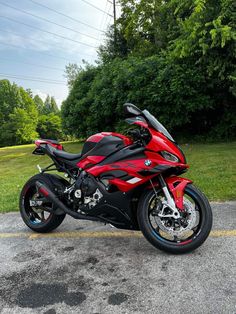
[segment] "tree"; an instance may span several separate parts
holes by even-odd
[[[25,91],[27,92],[31,99],[32,98],[33,100],[33,93],[31,89],[29,88],[28,87]]]
[[[38,112],[36,106],[34,102],[28,93],[22,87],[18,87],[15,83],[11,84],[8,80],[1,80],[0,83],[0,146],[24,143],[29,142],[38,135],[35,131],[37,123],[38,116]]]
[[[57,104],[54,97],[52,95],[51,100],[51,105],[50,103],[51,111],[51,112],[58,113],[59,111]]]
[[[48,94],[44,102],[44,113],[47,114],[51,112],[51,99],[49,95]]]
[[[82,68],[75,63],[69,63],[65,68],[65,75],[64,75],[67,79],[67,83],[70,89],[73,85],[77,77],[82,69]]]
[[[39,118],[37,129],[38,134],[39,132],[40,138],[58,139],[62,137],[61,124],[61,118],[57,115],[53,113],[49,113],[48,115],[41,115]]]
[[[8,120],[9,114],[13,112],[14,109],[20,101],[20,94],[18,88],[16,84],[12,84],[7,80],[0,80],[0,129],[3,124]]]
[[[18,86],[14,83],[12,84],[7,80],[0,80],[0,146],[22,144],[31,142],[40,136],[45,138],[49,137],[54,138],[62,138],[63,135],[61,129],[61,120],[60,113],[55,100],[54,97],[47,96],[44,104],[41,98],[37,95],[32,98],[30,91]]]
[[[12,92],[12,99],[6,91],[2,96],[5,94],[5,104],[10,104],[13,99],[15,98],[14,106],[5,106],[1,111],[3,117],[5,114],[5,119],[1,125],[0,140],[0,146],[7,145],[21,144],[30,142],[37,137],[36,126],[37,124],[38,114],[36,106],[34,102],[27,92],[23,88],[17,87],[14,83],[12,86],[9,82],[5,82],[9,89],[7,90]],[[7,108],[12,109],[7,111]]]
[[[47,96],[44,103],[44,108],[43,113],[45,114],[54,113],[58,113],[59,111],[59,109],[58,108],[55,100],[54,97],[50,97],[48,94]]]
[[[88,131],[92,129],[88,127],[88,119],[90,119],[89,114],[89,108],[91,104],[92,100],[89,95],[90,87],[98,71],[97,67],[86,65],[85,69],[81,70],[80,74],[78,76],[75,81],[72,89],[71,89],[67,98],[63,103],[61,108],[62,120],[62,127],[65,134],[72,134],[78,137],[85,135],[87,130]]]
[[[35,95],[33,99],[39,113],[39,114],[43,114],[44,110],[44,103],[42,99],[41,99],[39,95]]]
[[[38,137],[38,134],[35,129],[36,129],[36,125],[35,121],[32,121],[32,119],[26,110],[25,110],[21,108],[15,108],[12,114],[9,115],[9,122],[7,122],[6,126],[8,130],[8,135],[7,133],[6,137],[10,142],[12,144],[21,144],[28,143],[34,140]]]

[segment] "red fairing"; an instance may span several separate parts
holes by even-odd
[[[163,165],[172,167],[173,166],[177,167],[178,166],[184,168],[189,168],[189,165],[185,163],[181,162],[176,162],[168,161],[158,153],[156,152],[149,151],[145,151],[145,155],[146,155],[148,159],[152,160],[154,163],[155,164]],[[165,150],[160,148],[159,151]]]
[[[142,184],[149,180],[151,176],[144,177],[139,174],[138,172],[146,169],[146,170],[150,169],[143,163],[145,162],[145,158],[141,159],[127,161],[122,161],[106,165],[100,166],[101,165],[96,165],[86,171],[96,177],[108,171],[114,171],[116,170],[123,171],[127,172],[129,176],[130,176],[136,179],[135,180],[127,181],[122,180],[122,178],[117,178],[111,179],[110,178],[109,183],[117,186],[119,190],[123,192],[127,192],[141,184]]]
[[[122,178],[118,178],[110,179],[108,183],[115,185],[120,191],[124,192],[128,192],[136,187],[145,183],[162,172],[162,166],[166,169],[175,168],[185,169],[189,167],[185,162],[184,157],[181,152],[176,145],[165,137],[162,133],[158,132],[153,129],[149,128],[151,135],[151,139],[147,146],[146,145],[145,150],[143,153],[143,158],[138,157],[134,160],[133,158],[114,162],[103,165],[95,164],[86,169],[87,172],[96,177],[98,177],[104,173],[109,171],[113,171],[116,169],[126,172],[133,179],[127,180],[123,180]],[[173,154],[179,158],[180,162],[175,162],[167,160],[158,152],[167,151]],[[171,185],[174,197],[176,198],[180,207],[182,206],[181,195],[178,199],[179,191],[182,187],[180,185],[178,189],[176,189]],[[146,171],[151,170],[159,166],[161,170],[149,175],[142,175],[142,171]],[[82,161],[77,164],[83,169],[86,161]],[[117,136],[121,134],[113,133],[100,133],[103,134]],[[149,166],[145,165],[145,160],[151,160],[151,165]]]
[[[100,162],[105,159],[106,156],[87,156],[87,157],[76,164],[78,168],[84,169],[88,168]]]
[[[112,133],[113,136],[116,136],[122,139],[124,143],[125,146],[131,145],[133,142],[134,141],[130,138],[121,134],[117,133]]]
[[[161,133],[151,128],[149,130],[152,136],[152,138],[151,140],[146,147],[146,149],[156,152],[161,151],[167,151],[175,155],[180,159],[181,163],[185,163],[185,160],[183,155],[176,145]]]
[[[166,178],[165,180],[169,188],[169,189],[173,196],[175,201],[176,206],[181,210],[184,210],[183,205],[183,198],[184,192],[186,185],[192,183],[192,181],[188,179],[179,177],[168,177],[170,178]]]
[[[42,144],[46,144],[50,145],[55,148],[59,150],[63,150],[63,146],[59,143],[54,143],[49,140],[47,140],[39,139],[35,141],[35,145],[38,147]]]
[[[109,180],[109,183],[117,186],[119,190],[123,192],[127,192],[140,185],[148,181],[157,175],[159,173],[152,174],[147,176],[143,176],[139,173],[142,171],[147,171],[159,165],[169,167],[173,167],[173,162],[166,161],[160,154],[148,151],[145,151],[144,155],[147,157],[131,160],[119,161],[117,162],[100,166],[99,164],[92,167],[86,171],[96,177],[97,177],[105,172],[110,171],[118,170],[127,172],[129,176],[135,178],[134,181],[125,181],[121,179],[117,178]],[[181,163],[175,163],[175,167],[187,168],[188,165]],[[152,162],[151,168],[145,165],[145,160],[150,159]],[[160,170],[159,174],[162,171]]]
[[[85,141],[88,142],[92,142],[97,143],[101,141],[104,137],[109,136],[115,136],[121,138],[123,141],[125,146],[130,145],[133,143],[132,139],[131,139],[128,137],[118,133],[112,132],[100,132],[102,133],[98,133],[91,136]]]
[[[82,160],[81,160],[76,164],[79,168],[88,170],[87,169],[92,167],[102,161],[116,149],[116,147],[114,146],[110,146],[108,141],[106,145],[102,144],[99,147],[99,144],[103,142],[101,141],[107,137],[108,137],[112,139],[118,139],[122,145],[121,145],[120,149],[127,146],[132,144],[134,142],[130,138],[118,133],[110,132],[103,132],[92,135],[86,141],[84,145],[85,150],[84,159],[82,155]],[[85,146],[88,145],[87,147]]]

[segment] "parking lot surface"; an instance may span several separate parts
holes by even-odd
[[[137,232],[123,231],[92,222],[83,222],[67,217],[63,223],[55,232],[44,235],[39,235],[30,231],[23,223],[18,213],[0,214],[0,313],[6,314],[11,313],[42,313],[47,314],[64,313],[99,313],[103,314],[134,313],[236,313],[236,201],[225,203],[212,203],[214,222],[212,233],[205,243],[198,249],[190,254],[180,255],[171,255],[158,250],[153,247]]]

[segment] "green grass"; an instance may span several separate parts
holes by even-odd
[[[207,196],[212,201],[217,201],[236,200],[236,142],[232,142],[230,143],[204,144],[182,145],[182,148],[186,155],[188,164],[190,165],[190,170],[183,175],[192,180]]]
[[[37,164],[38,164],[42,167],[49,165],[51,161],[48,157],[44,156],[40,156],[32,155],[35,145],[28,145],[16,146],[0,148],[0,212],[6,212],[18,210],[18,201],[20,192],[23,186],[28,179],[32,176],[38,173]],[[73,153],[80,152],[82,145],[79,143],[76,142],[72,143],[67,143],[63,144],[66,150]]]
[[[187,160],[190,165],[190,170],[184,176],[192,179],[197,186],[207,195],[210,200],[219,201],[231,200],[236,199],[236,142],[232,143],[210,144],[197,144],[181,145],[186,154]],[[33,175],[38,173],[37,164],[43,167],[49,164],[50,160],[44,156],[36,156],[31,154],[35,145],[23,145],[10,147],[0,148],[0,212],[6,212],[18,210],[18,202],[19,194],[25,182]],[[81,152],[81,143],[75,142],[64,144],[65,149],[70,152]]]

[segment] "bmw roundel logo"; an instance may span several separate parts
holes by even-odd
[[[146,159],[144,163],[146,166],[150,166],[152,164],[151,160],[147,159],[147,161]]]

